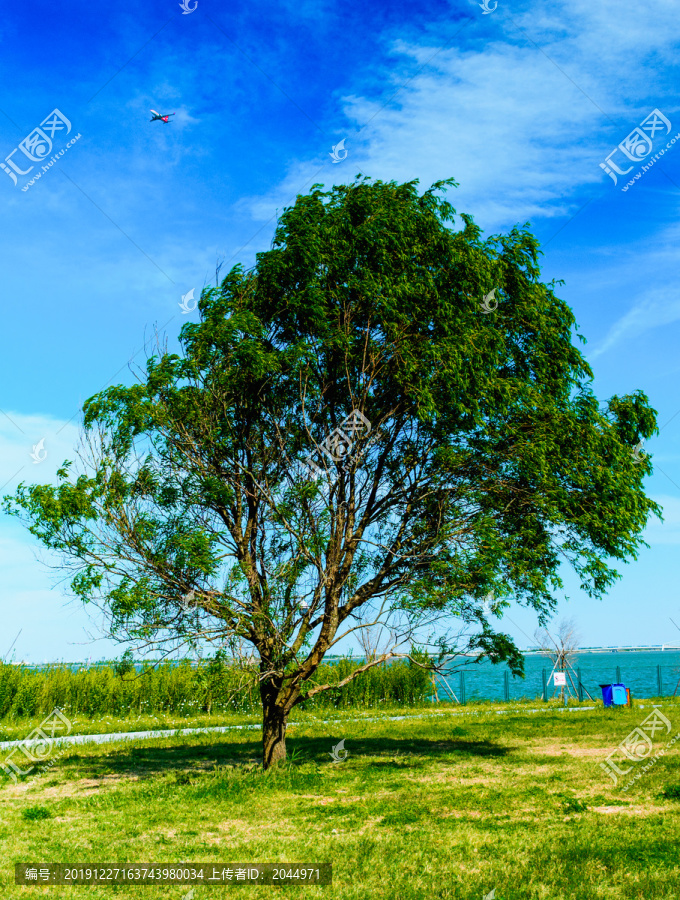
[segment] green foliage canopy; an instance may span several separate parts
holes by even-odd
[[[71,588],[84,600],[104,603],[115,634],[153,643],[165,637],[249,641],[259,655],[263,690],[284,713],[308,694],[305,686],[327,652],[367,608],[389,610],[405,633],[438,619],[461,622],[468,628],[468,646],[522,670],[521,656],[509,636],[495,632],[481,601],[492,592],[498,617],[511,598],[536,610],[542,623],[554,608],[561,560],[570,563],[589,595],[600,597],[618,576],[609,561],[636,557],[648,516],[661,511],[642,491],[650,458],[634,459],[631,448],[657,431],[655,413],[642,392],[611,398],[603,412],[591,389],[592,371],[572,340],[576,324],[571,310],[540,277],[538,240],[525,228],[484,239],[470,215],[457,216],[442,194],[449,180],[418,194],[417,184],[359,180],[325,191],[318,184],[282,214],[271,249],[258,254],[254,269],[233,268],[219,286],[202,291],[199,323],[182,327],[182,355],[164,351],[150,358],[138,385],[110,387],[84,406],[90,468],[72,479],[65,463],[57,485],[21,486],[6,508],[24,517],[34,535],[75,567]],[[355,409],[371,424],[341,461],[318,455],[324,442]],[[312,481],[301,463],[315,451],[325,476]],[[496,309],[484,310],[480,301],[495,288]],[[450,639],[440,634],[442,650],[451,650]]]

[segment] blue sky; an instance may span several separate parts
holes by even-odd
[[[383,179],[432,181],[453,176],[461,185],[448,195],[456,210],[471,213],[488,235],[528,222],[544,246],[543,277],[565,280],[558,292],[575,310],[600,399],[642,388],[659,414],[660,435],[647,444],[656,468],[647,490],[664,508],[665,523],[651,523],[638,561],[620,567],[623,576],[603,602],[588,600],[569,579],[569,601],[561,601],[559,613],[575,617],[584,644],[680,643],[677,574],[680,543],[680,353],[680,293],[676,279],[679,252],[680,144],[665,146],[680,130],[677,6],[670,2],[499,2],[487,15],[477,2],[364,5],[337,2],[220,5],[204,0],[185,15],[176,0],[151,0],[140,7],[91,0],[64,5],[28,0],[5,11],[1,38],[0,161],[57,108],[72,126],[56,132],[49,158],[80,136],[39,179],[22,192],[34,172],[13,180],[0,170],[2,343],[0,393],[0,494],[12,491],[20,481],[48,481],[64,459],[73,457],[82,402],[110,382],[129,381],[128,360],[141,363],[158,327],[173,343],[182,324],[198,314],[181,312],[181,296],[214,280],[216,263],[250,265],[271,240],[276,213],[316,181],[329,185],[352,180],[358,172]],[[20,631],[16,658],[29,660],[97,658],[121,651],[98,639],[98,623],[69,597],[37,545],[18,523],[0,516],[0,656]],[[618,152],[611,159],[630,173],[614,182],[599,166],[656,108],[672,126],[654,129],[652,150],[637,162]],[[526,610],[513,610],[503,626],[526,647],[537,623]],[[176,113],[170,124],[150,123],[149,108]],[[330,150],[344,138],[348,157],[334,164]],[[625,191],[621,190],[662,148],[665,153]],[[46,458],[36,464],[29,454],[40,440]],[[31,164],[20,151],[11,157],[25,171]]]

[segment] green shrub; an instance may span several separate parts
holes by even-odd
[[[34,821],[52,818],[52,813],[47,808],[40,806],[34,806],[22,810],[21,815],[23,819],[30,821]]]
[[[661,797],[668,800],[673,800],[677,801],[680,800],[680,784],[665,785],[660,793]]]
[[[584,812],[588,809],[586,803],[576,798],[568,798],[562,802],[562,809],[565,814]]]

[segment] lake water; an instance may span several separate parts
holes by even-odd
[[[594,699],[602,699],[600,684],[617,682],[617,665],[620,669],[620,679],[636,698],[660,697],[657,666],[661,666],[662,696],[672,696],[677,688],[680,695],[680,650],[642,651],[584,651],[574,654],[571,660],[574,669],[579,670],[584,688],[584,700],[588,699],[588,691]],[[505,674],[508,670],[505,664],[494,665],[485,659],[482,663],[465,666],[464,671],[466,701],[483,700],[504,701]],[[542,697],[542,670],[549,676],[553,663],[548,657],[529,653],[525,657],[525,678],[509,677],[509,699],[534,699]],[[456,672],[445,679],[460,700],[460,675]],[[443,685],[438,690],[440,700],[451,699]],[[550,678],[548,697],[558,695],[559,688],[554,689]]]

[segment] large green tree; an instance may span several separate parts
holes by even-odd
[[[160,349],[132,387],[113,386],[87,401],[84,412],[85,464],[79,475],[64,464],[57,485],[22,486],[5,503],[73,571],[72,590],[84,600],[104,605],[113,635],[153,645],[180,639],[236,640],[252,645],[259,665],[265,767],[285,757],[285,727],[293,706],[330,685],[316,683],[315,672],[328,650],[348,631],[391,616],[393,634],[414,636],[433,623],[443,653],[453,646],[442,622],[464,623],[469,647],[522,671],[522,657],[509,636],[496,631],[482,600],[492,594],[497,618],[511,599],[534,609],[543,623],[554,608],[561,561],[570,563],[590,596],[601,596],[618,576],[609,562],[636,556],[648,515],[661,511],[642,491],[652,463],[631,449],[656,431],[655,413],[641,392],[610,399],[604,410],[591,391],[592,371],[574,343],[575,321],[570,309],[540,277],[538,242],[527,229],[484,239],[469,215],[457,216],[443,194],[450,180],[419,194],[416,182],[401,185],[361,179],[325,192],[317,185],[282,214],[271,249],[258,255],[252,271],[234,267],[219,286],[202,291],[199,323],[182,327],[180,355]],[[380,664],[393,650],[370,657],[366,665]]]

